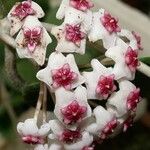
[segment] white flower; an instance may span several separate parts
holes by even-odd
[[[19,2],[15,4],[8,14],[8,16],[7,17],[11,24],[11,28],[10,33],[12,36],[17,32],[19,31],[22,26],[24,22],[24,19],[30,15],[34,16],[38,18],[42,18],[44,15],[44,13],[41,7],[36,3],[32,1],[31,2],[27,1],[22,1],[24,2]]]
[[[90,125],[85,129],[89,132],[93,134],[98,136],[101,140],[105,139],[112,134],[114,130],[117,126],[118,125],[117,120],[114,114],[109,112],[110,111],[105,110],[102,106],[97,106],[93,111],[96,121],[95,122],[90,124]]]
[[[44,145],[40,144],[36,146],[35,146],[34,150],[62,150],[62,146],[59,144],[55,142],[56,143],[51,143],[49,147],[48,146],[47,144]]]
[[[17,126],[17,130],[18,132],[21,136],[23,141],[28,144],[43,144],[45,142],[45,138],[48,134],[50,130],[50,125],[47,123],[43,124],[40,128],[38,128],[37,123],[35,119],[32,118],[30,119],[25,120],[24,124],[23,122],[19,122]]]
[[[93,13],[93,22],[92,27],[88,36],[89,40],[93,42],[97,41],[98,40],[102,39],[104,47],[105,48],[107,49],[115,45],[116,43],[117,37],[118,37],[117,33],[120,32],[121,29],[120,28],[118,25],[118,20],[113,17],[107,12],[103,9],[101,9],[97,12]]]
[[[52,42],[52,41],[49,35],[46,30],[39,21],[36,17],[32,16],[28,16],[25,20],[24,24],[22,28],[18,34],[16,38],[17,47],[16,49],[18,54],[20,58],[31,58],[35,60],[39,65],[43,65],[45,61],[46,49],[48,44]]]
[[[122,37],[125,37],[129,40],[128,45],[134,49],[138,50],[142,50],[143,49],[141,43],[141,38],[138,34],[133,31],[131,32],[125,29],[122,29],[121,32],[118,32],[118,35]]]
[[[56,96],[56,103],[54,112],[56,116],[60,121],[65,123],[67,125],[73,125],[80,122],[86,118],[90,117],[92,112],[87,100],[87,92],[85,87],[79,86],[73,92],[65,90],[64,88],[59,88],[61,89],[56,90],[55,94]]]
[[[75,8],[70,5],[69,4],[69,0],[62,0],[62,2],[57,12],[56,17],[58,19],[63,19],[64,17],[64,24],[73,24],[71,25],[81,24],[82,28],[86,31],[89,31],[92,25],[92,12],[90,10],[82,11]]]
[[[108,100],[107,105],[106,103],[107,108],[110,112],[114,113],[118,116],[116,117],[121,117],[127,114],[131,111],[135,112],[138,102],[139,104],[140,98],[140,92],[139,88],[137,88],[130,82],[126,80],[121,80],[119,84],[119,89],[120,89],[119,91],[112,94],[111,96]]]
[[[88,133],[89,132],[83,131],[81,131],[85,129],[77,130],[73,131],[65,128],[62,123],[57,120],[52,120],[50,121],[51,129],[53,133],[49,135],[50,140],[51,139],[55,139],[59,141],[62,146],[65,150],[81,150],[85,147],[91,145],[93,141],[93,136]]]
[[[116,85],[115,87],[114,80],[115,76],[112,73],[112,68],[107,68],[100,63],[97,59],[93,59],[91,62],[91,67],[92,65],[93,71],[91,72],[83,72],[83,76],[85,77],[86,81],[85,83],[87,88],[88,99],[99,99],[99,100],[103,99],[107,99],[107,98],[110,94],[116,90]]]
[[[49,148],[49,150],[62,150],[62,145],[58,142],[55,142],[51,143],[51,144]]]
[[[48,145],[46,144],[44,145],[40,144],[38,145],[33,149],[36,150],[49,150],[48,147]]]
[[[51,87],[52,91],[57,89],[60,87],[64,87],[64,88],[69,90],[74,88],[80,85],[85,82],[85,80],[83,76],[81,76],[77,66],[73,55],[71,54],[70,54],[65,57],[62,53],[55,52],[50,55],[47,67],[45,69],[41,70],[37,73],[37,78],[42,81],[44,82]]]
[[[135,72],[137,67],[138,67],[139,63],[138,58],[138,51],[135,49],[134,49],[124,42],[123,40],[119,39],[118,38],[116,46],[110,48],[106,51],[105,55],[110,58],[114,60],[115,62],[114,68],[112,73],[115,75],[115,79],[117,80],[123,78],[123,77],[129,80],[133,80],[135,76]]]
[[[53,27],[51,33],[56,37],[58,42],[56,47],[55,50],[59,52],[70,53],[70,52],[74,52],[78,53],[83,54],[85,53],[86,41],[86,33],[83,29],[81,25],[82,24],[74,24],[76,25],[68,24],[62,24],[62,25],[57,27]]]

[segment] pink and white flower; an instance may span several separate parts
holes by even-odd
[[[94,122],[88,126],[86,130],[90,132],[90,133],[99,137],[99,139],[103,140],[107,138],[112,134],[113,134],[113,133],[116,128],[118,124],[117,119],[113,113],[111,113],[102,107],[101,106],[97,106],[93,111],[93,113],[95,117],[95,122]]]
[[[117,33],[121,31],[121,30],[118,24],[118,20],[111,16],[108,12],[103,9],[101,9],[97,12],[93,13],[93,22],[92,27],[89,33],[88,37],[90,41],[94,42],[99,40],[102,39],[104,47],[105,48],[107,49],[111,47],[116,45],[116,41],[118,37]]]
[[[49,150],[48,145],[47,144],[43,145],[44,144],[40,144],[36,146],[35,146],[34,150]],[[53,148],[53,150],[54,150],[54,149]]]
[[[85,82],[85,80],[83,76],[81,76],[77,66],[73,55],[71,54],[70,54],[65,57],[62,53],[55,52],[50,55],[47,67],[45,69],[41,70],[37,73],[37,78],[42,81],[49,85],[52,90],[53,91],[54,91],[59,88],[62,87],[68,90],[72,89],[80,85]]]
[[[93,136],[88,133],[89,132],[83,131],[83,129],[72,130],[66,129],[64,125],[60,122],[57,120],[51,120],[50,123],[51,128],[52,132],[49,136],[50,139],[54,139],[58,141],[58,143],[59,141],[61,146],[62,144],[62,149],[64,148],[66,150],[82,150],[84,147],[89,146],[92,144],[93,140]]]
[[[55,49],[57,50],[55,51],[67,53],[74,52],[78,53],[83,54],[85,53],[86,41],[86,34],[83,29],[82,29],[80,24],[73,25],[69,24],[64,24],[66,25],[62,25],[57,27],[53,27],[52,31],[51,31],[54,36],[55,36],[58,41],[57,45]]]
[[[29,119],[25,120],[24,124],[23,122],[19,122],[17,126],[17,130],[20,135],[21,135],[22,139],[22,141],[28,144],[32,144],[35,145],[39,144],[43,144],[45,143],[45,139],[48,134],[50,130],[50,125],[47,123],[43,124],[40,128],[38,128],[36,120],[31,118],[32,119]]]
[[[78,123],[91,116],[92,112],[89,103],[88,105],[87,96],[87,92],[85,87],[79,86],[73,92],[65,90],[64,88],[59,88],[61,89],[56,90],[55,94],[56,96],[56,103],[54,112],[57,118],[62,122],[67,125],[73,125]]]
[[[32,16],[28,16],[25,20],[24,24],[22,28],[18,34],[16,38],[17,47],[16,49],[18,54],[20,58],[31,58],[35,60],[39,65],[43,65],[45,61],[45,57],[46,53],[47,45],[52,42],[51,38],[44,27],[42,25],[38,20],[36,17]]]
[[[137,49],[142,50],[143,50],[141,38],[141,36],[137,33],[133,31],[132,32],[132,33],[137,43]]]
[[[141,50],[143,49],[142,46],[141,38],[140,35],[133,31],[131,32],[125,29],[122,29],[120,33],[119,31],[118,35],[121,37],[123,37],[128,38],[126,39],[130,41],[126,43],[128,44],[128,45],[134,49]]]
[[[40,144],[36,146],[35,146],[34,150],[62,150],[61,144],[60,146],[57,142],[54,142],[53,144],[52,142],[48,148],[48,144],[43,145],[41,144]]]
[[[123,40],[119,39],[117,41],[117,46],[112,47],[106,51],[105,55],[115,61],[115,63],[114,68],[112,72],[115,76],[115,80],[116,78],[117,80],[123,78],[125,78],[129,80],[133,80],[135,76],[135,72],[137,67],[138,67],[139,63],[138,58],[138,51],[136,49],[132,49],[128,44],[126,44]]]
[[[116,114],[118,116],[116,117],[121,117],[129,113],[130,112],[135,112],[137,105],[140,101],[141,100],[139,94],[139,89],[135,87],[132,83],[126,80],[121,80],[123,81],[120,81],[119,85],[119,89],[121,89],[117,92],[113,93],[109,99],[108,100],[107,104],[106,104],[109,111]]]
[[[11,24],[11,28],[10,33],[12,36],[20,30],[24,22],[24,19],[29,16],[34,16],[38,18],[42,18],[44,15],[44,13],[41,7],[36,3],[32,1],[22,1],[24,2],[20,2],[16,3],[10,11],[7,17]]]
[[[130,114],[127,119],[123,122],[123,131],[126,132],[129,127],[132,127],[134,121],[135,115],[136,117],[135,113],[131,114]]]
[[[83,29],[87,32],[91,29],[92,25],[92,12],[89,10],[85,11],[81,11],[77,9],[73,8],[75,7],[70,6],[69,1],[71,0],[62,0],[62,2],[56,14],[56,18],[59,19],[63,19],[64,17],[64,21],[63,24],[69,24],[73,25],[80,24]]]
[[[87,88],[88,98],[89,99],[98,99],[100,100],[105,99],[109,98],[107,97],[116,90],[116,87],[114,81],[115,81],[114,79],[115,77],[113,73],[112,75],[112,68],[107,68],[101,64],[98,60],[94,59],[91,61],[91,65],[93,69],[93,71],[91,72],[83,72],[83,76],[85,77],[86,81],[85,83]]]
[[[83,11],[85,11],[93,7],[95,5],[90,1],[92,0],[70,0],[69,5],[70,3],[70,6],[74,7],[76,9]]]

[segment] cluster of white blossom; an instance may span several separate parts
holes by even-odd
[[[55,50],[49,57],[47,67],[41,70],[37,74],[37,78],[49,86],[51,92],[55,94],[56,102],[54,111],[56,118],[55,120],[50,120],[49,123],[44,123],[39,129],[35,118],[28,119],[23,123],[18,124],[17,129],[24,142],[35,145],[34,149],[37,150],[94,150],[93,142],[97,141],[102,141],[112,136],[121,130],[126,131],[129,126],[131,126],[136,112],[136,108],[141,99],[140,96],[140,90],[133,85],[130,81],[134,79],[136,68],[139,66],[138,55],[139,50],[142,49],[140,36],[134,32],[131,32],[127,30],[121,29],[116,18],[112,17],[106,10],[102,9],[95,13],[89,10],[94,6],[91,0],[63,0],[56,14],[57,19],[64,19],[64,21],[61,25],[53,27],[51,32],[56,38],[58,42]],[[8,15],[11,25],[10,35],[14,35],[19,31],[16,37],[17,47],[17,52],[20,57],[32,58],[40,65],[44,65],[47,45],[52,41],[46,30],[39,21],[38,18],[44,17],[44,12],[35,2],[29,1],[24,1],[15,5]],[[96,59],[91,60],[92,71],[86,72],[80,72],[73,54],[63,54],[66,53],[74,53],[84,54],[85,52],[87,39],[92,42],[102,40],[104,48],[106,49],[105,56],[112,59],[115,63],[114,67],[107,68]],[[92,110],[87,100],[92,101],[98,100],[101,101],[106,101],[106,107],[98,106]],[[122,40],[126,37],[126,41]]]

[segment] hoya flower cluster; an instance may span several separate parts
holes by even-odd
[[[102,141],[110,137],[121,130],[126,131],[132,124],[136,111],[137,105],[140,101],[140,89],[135,87],[130,81],[134,79],[136,70],[139,64],[138,57],[139,50],[142,49],[140,36],[134,32],[129,31],[121,28],[117,19],[104,9],[94,12],[90,10],[94,5],[91,0],[62,0],[61,4],[56,15],[57,19],[63,19],[63,23],[61,25],[52,27],[51,33],[57,38],[57,45],[54,52],[50,54],[48,62],[46,67],[37,73],[37,77],[40,81],[45,83],[50,90],[51,94],[55,94],[55,106],[54,113],[56,117],[55,120],[50,120],[48,123],[44,122],[39,129],[35,118],[27,119],[24,123],[20,123],[17,125],[17,129],[23,140],[26,143],[34,145],[34,150],[93,150],[95,141]],[[39,5],[32,1],[24,1],[15,5],[7,16],[11,24],[10,33],[13,37],[16,33],[17,52],[20,58],[33,58],[40,66],[44,65],[47,46],[52,41],[46,30],[38,19],[44,16],[44,12]],[[86,71],[80,72],[74,57],[73,53],[85,54],[86,50],[86,43],[87,39],[92,42],[102,40],[104,48],[106,49],[105,56],[112,59],[114,62],[114,67],[105,67],[98,59],[91,59],[91,65],[92,71]],[[105,101],[105,107],[99,105],[92,109],[89,102],[96,102],[96,100],[101,101]],[[123,40],[124,37],[126,41]]]

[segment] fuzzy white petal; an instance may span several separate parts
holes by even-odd
[[[46,136],[50,130],[50,124],[48,123],[43,124],[40,128],[39,131],[38,131],[40,136]]]
[[[62,150],[62,145],[57,143],[54,143],[50,145],[49,150]]]
[[[132,83],[126,80],[121,80],[123,81],[120,81],[119,86],[120,90],[117,92],[113,93],[109,99],[108,100],[107,104],[106,104],[109,111],[116,114],[118,116],[116,117],[120,117],[124,116],[127,112],[128,114],[127,103],[127,98],[130,93],[131,92],[135,90],[136,88]]]
[[[48,147],[48,145],[46,144],[44,145],[40,144],[38,145],[33,149],[36,150],[49,150]]]
[[[55,49],[57,50],[55,51],[67,53],[71,53],[75,52],[80,54],[84,54],[85,52],[86,43],[86,39],[82,39],[80,45],[81,46],[78,46],[74,43],[70,41],[68,41],[66,40],[64,32],[66,31],[64,31],[65,29],[65,24],[60,25],[62,26],[53,27],[51,33],[56,37],[58,41],[57,45]]]
[[[38,20],[37,18],[33,16],[30,16],[26,18],[24,23],[23,28],[35,29],[33,28],[37,27],[41,27],[42,29],[42,31],[41,44],[37,46],[34,52],[30,52],[27,47],[24,46],[24,38],[23,29],[19,32],[16,38],[17,47],[16,49],[18,54],[20,58],[31,58],[35,60],[39,65],[43,65],[45,61],[46,49],[48,44],[52,42],[52,41],[50,37],[45,29],[42,25]]]
[[[91,62],[91,67],[92,65],[93,71],[91,72],[83,72],[83,76],[85,77],[86,81],[85,83],[87,88],[88,98],[89,99],[100,99],[100,100],[104,98],[102,97],[98,97],[96,93],[96,87],[98,83],[99,79],[101,75],[107,76],[111,74],[112,74],[112,68],[107,68],[100,63],[97,59],[93,59]]]
[[[42,8],[36,3],[32,1],[31,4],[32,9],[36,12],[35,16],[38,18],[40,18],[44,17],[45,14]]]
[[[34,135],[34,136],[38,135],[38,128],[36,122],[36,120],[34,119],[27,119],[24,123],[20,122],[22,123],[18,123],[17,127],[17,131],[20,133],[22,133],[20,134],[25,136],[26,135]]]
[[[17,2],[12,8],[8,14],[7,17],[11,24],[10,35],[12,36],[16,34],[21,28],[24,23],[24,20],[26,19],[21,20],[17,17],[12,15],[12,14],[15,10],[18,5],[21,4],[20,2]],[[37,3],[33,2],[31,2],[31,7],[35,12],[36,13],[32,16],[37,16],[35,17],[40,18],[44,17],[44,15],[45,15],[43,10],[42,9]],[[24,2],[25,2],[27,1],[23,1],[22,3]]]
[[[91,133],[95,135],[99,135],[100,133],[107,124],[108,123],[114,118],[114,114],[113,114],[106,110],[101,106],[97,106],[94,110],[93,112],[96,119],[96,122],[91,124],[91,125],[88,126],[86,130]]]
[[[87,108],[87,112],[85,117],[84,118],[84,119],[91,116],[91,109],[87,101],[87,93],[86,88],[85,88],[81,86],[79,86],[79,88],[78,86],[74,92],[68,91],[63,88],[61,88],[55,91],[57,92],[55,92],[56,98],[56,103],[54,112],[57,117],[60,121],[63,121],[63,117],[61,113],[61,109],[65,107],[69,104],[75,100],[79,103],[79,105],[88,107]]]
[[[62,53],[55,52],[51,54],[49,58],[48,65],[45,69],[41,70],[37,73],[37,78],[42,81],[44,82],[51,87],[52,90],[55,90],[52,87],[52,76],[51,71],[55,69],[60,69],[64,64],[68,63],[70,67],[71,70],[77,74],[78,74],[78,80],[72,84],[72,89],[80,85],[85,82],[85,80],[83,76],[81,76],[77,66],[73,55],[71,54],[70,54],[65,57]]]
[[[125,77],[126,79],[133,80],[135,76],[135,73],[131,71],[127,65],[126,66],[125,58],[125,54],[129,46],[125,42],[120,39],[118,39],[117,41],[117,45],[119,46],[115,46],[108,49],[105,54],[106,56],[114,60],[115,62],[114,68],[113,71],[114,76],[115,74],[115,79],[117,80],[122,78]]]
[[[91,135],[87,132],[83,132],[82,135],[82,139],[81,139],[75,143],[71,144],[64,144],[64,148],[67,150],[81,150],[86,146],[88,146],[92,144],[93,140],[93,136]]]
[[[63,125],[60,121],[56,120],[50,120],[50,122],[49,122],[52,132],[56,135],[61,135],[62,131],[63,133],[64,127]]]
[[[133,33],[125,29],[122,29],[121,32],[118,33],[119,36],[126,37],[129,41],[128,45],[134,49],[138,49],[137,42],[133,34],[131,34]]]
[[[62,1],[58,10],[56,14],[56,18],[59,19],[63,19],[65,15],[65,12],[67,8],[69,5],[69,0],[62,0]]]
[[[104,47],[105,48],[107,49],[113,46],[115,46],[117,37],[117,34],[114,33],[110,34],[109,33],[102,24],[100,19],[104,14],[105,10],[103,9],[101,9],[97,12],[93,13],[93,22],[92,27],[88,35],[89,40],[93,42],[95,42],[101,39],[102,39]]]

